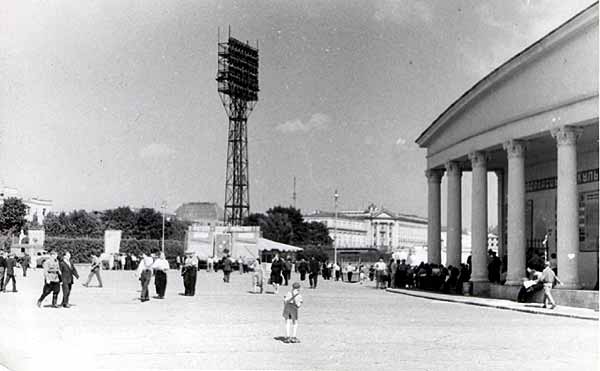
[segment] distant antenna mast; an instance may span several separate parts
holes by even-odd
[[[293,207],[296,208],[296,198],[297,194],[296,193],[296,177],[294,177],[293,180]]]

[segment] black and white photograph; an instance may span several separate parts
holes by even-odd
[[[599,219],[599,2],[592,0],[18,0],[0,0],[0,371],[201,370],[596,370],[600,369]]]

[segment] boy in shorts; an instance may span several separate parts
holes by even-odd
[[[302,303],[302,297],[300,294],[300,284],[296,281],[292,286],[292,291],[287,293],[284,298],[284,303],[283,316],[286,322],[286,338],[282,341],[285,343],[298,343],[300,342],[296,337],[298,322],[298,310]],[[292,329],[292,335],[290,338],[290,326]]]

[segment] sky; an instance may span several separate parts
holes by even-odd
[[[592,3],[588,0],[429,1],[387,0],[361,1],[166,1],[162,0],[46,1],[3,0],[0,5],[0,177],[4,186],[17,188],[23,196],[52,199],[56,210],[99,210],[121,206],[159,208],[164,199],[170,212],[186,201],[210,201],[224,204],[228,120],[216,89],[218,28],[222,35],[230,24],[233,37],[259,45],[259,100],[248,121],[250,200],[251,212],[263,212],[274,205],[292,205],[293,180],[296,176],[297,207],[304,212],[334,209],[333,190],[339,190],[339,209],[361,209],[372,203],[395,212],[427,216],[427,192],[425,151],[413,143],[420,133],[459,96],[496,67]],[[470,175],[463,175],[463,226],[470,224]],[[496,176],[489,175],[489,224],[496,224]],[[442,182],[442,201],[447,186]]]

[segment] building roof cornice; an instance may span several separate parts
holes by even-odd
[[[446,123],[450,121],[462,112],[468,105],[479,97],[485,94],[497,84],[509,77],[514,71],[526,65],[541,55],[545,54],[564,41],[590,26],[598,23],[598,3],[597,1],[549,33],[492,71],[468,90],[447,108],[443,113],[439,115],[427,129],[425,129],[415,141],[421,147],[427,147],[435,135]]]

